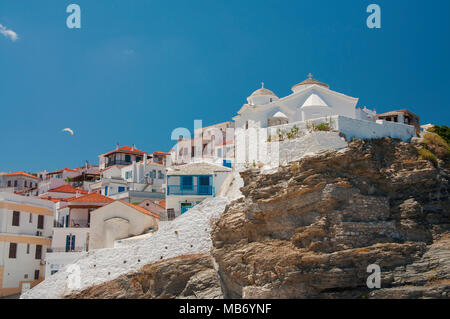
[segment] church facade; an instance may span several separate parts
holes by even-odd
[[[263,128],[268,127],[302,121],[308,121],[314,119],[337,115],[364,120],[375,121],[375,112],[367,109],[357,109],[356,106],[359,99],[331,90],[329,85],[313,79],[311,73],[306,80],[292,87],[292,94],[280,99],[274,92],[264,87],[264,83],[261,88],[252,93],[247,99],[248,103],[243,105],[234,118],[236,128],[248,128],[250,120],[255,125]]]

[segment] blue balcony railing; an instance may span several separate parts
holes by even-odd
[[[167,188],[167,195],[199,195],[203,196],[214,195],[214,187],[210,185],[168,185]]]

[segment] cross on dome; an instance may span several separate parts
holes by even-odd
[[[311,80],[313,76],[310,72],[308,75],[309,80],[310,78]]]
[[[261,82],[262,87],[260,88],[264,88],[264,82]]]

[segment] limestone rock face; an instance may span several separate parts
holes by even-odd
[[[245,184],[241,189],[244,196],[228,205],[214,226],[211,234],[213,245],[211,255],[189,255],[160,261],[106,283],[73,293],[67,298],[384,298],[450,298],[450,233],[449,162],[439,161],[436,165],[418,158],[419,145],[383,139],[370,141],[354,141],[343,151],[332,151],[301,159],[270,174],[263,174],[258,170],[251,170],[241,173]],[[377,264],[381,270],[381,289],[368,289],[367,284],[369,275],[367,266]],[[218,271],[214,268],[213,257]]]
[[[211,299],[223,298],[223,296],[217,272],[214,270],[211,256],[202,254],[196,255],[186,255],[174,258],[168,259],[142,267],[139,271],[121,276],[116,279],[103,284],[91,287],[79,292],[75,292],[65,297],[71,299],[90,299],[94,298],[105,299],[114,299],[118,298],[131,299],[177,298],[192,299],[190,298]]]
[[[354,141],[346,151],[333,151],[302,159],[271,174],[262,174],[257,170],[250,170],[241,174],[245,184],[241,190],[245,197],[230,204],[213,229],[213,256],[218,264],[225,297],[234,298],[449,298],[450,276],[450,229],[449,173],[441,161],[436,168],[432,162],[419,160],[416,145],[384,139],[372,141]],[[382,290],[367,289],[367,266],[377,264],[381,267]]]

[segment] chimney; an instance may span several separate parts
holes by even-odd
[[[132,151],[136,150],[135,149],[135,144],[132,144]]]
[[[87,160],[86,160],[85,164],[85,168],[88,169],[88,165],[89,167],[88,162]]]
[[[80,197],[80,193],[77,189],[75,197],[78,198]]]
[[[119,143],[117,143],[116,150],[119,150]]]

